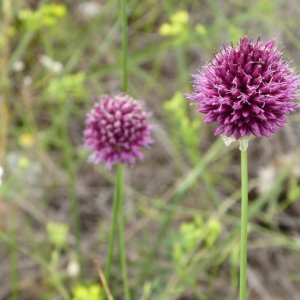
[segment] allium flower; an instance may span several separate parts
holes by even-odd
[[[228,137],[233,136],[237,139],[252,134],[256,136],[268,136],[280,129],[286,122],[286,115],[300,106],[293,101],[299,89],[299,78],[289,66],[288,62],[283,60],[281,52],[276,48],[274,39],[263,43],[259,38],[255,42],[244,36],[236,47],[230,46],[226,48],[216,56],[212,63],[205,66],[202,71],[195,75],[193,83],[194,91],[186,97],[199,104],[199,111],[205,114],[204,122],[218,122],[218,126],[214,135],[224,134]]]
[[[92,110],[88,113],[85,124],[86,128],[84,132],[85,146],[92,151],[90,160],[95,163],[104,162],[109,170],[115,163],[128,163],[131,165],[135,163],[136,159],[142,159],[143,155],[141,149],[150,145],[152,142],[150,135],[152,130],[152,126],[148,124],[148,119],[150,114],[144,111],[142,105],[138,102],[126,96],[119,96],[113,97],[105,96],[103,100],[95,104]]]

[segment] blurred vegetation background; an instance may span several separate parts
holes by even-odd
[[[120,93],[120,24],[118,0],[81,1],[77,0],[54,1],[38,0],[1,0],[0,153],[0,299],[43,300],[101,300],[101,287],[94,262],[96,258],[104,267],[110,223],[114,173],[108,172],[101,166],[93,166],[86,162],[88,153],[82,146],[82,132],[85,115],[96,99],[106,94]],[[211,59],[225,45],[236,42],[245,34],[251,37],[276,38],[285,55],[297,69],[300,63],[300,7],[297,0],[181,0],[129,0],[129,91],[133,97],[143,100],[148,109],[153,111],[152,123],[156,124],[155,143],[152,148],[146,151],[145,161],[126,171],[125,201],[127,225],[126,233],[130,284],[133,300],[202,300],[237,299],[239,243],[240,187],[239,152],[235,144],[227,148],[220,139],[213,137],[213,125],[203,125],[201,115],[185,101],[183,94],[190,91],[190,75]],[[250,141],[250,214],[249,269],[248,276],[251,300],[299,300],[300,288],[300,186],[300,114],[296,113],[290,116],[288,125],[278,134],[268,139],[261,138]],[[109,286],[115,299],[123,299],[118,256],[116,250],[113,273]]]

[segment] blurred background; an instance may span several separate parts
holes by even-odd
[[[79,1],[1,0],[0,135],[0,300],[28,300],[101,300],[101,289],[94,258],[104,267],[110,227],[114,173],[87,163],[88,152],[82,146],[82,132],[85,116],[97,97],[121,92],[120,67],[120,24],[118,0]],[[133,300],[237,300],[238,282],[240,196],[240,169],[238,144],[226,148],[220,139],[213,137],[214,125],[203,125],[202,116],[184,100],[183,94],[191,90],[191,74],[208,62],[225,45],[236,42],[245,34],[251,37],[276,38],[285,56],[298,69],[300,62],[300,8],[298,0],[180,0],[129,0],[129,91],[133,97],[143,100],[148,110],[153,111],[152,123],[156,124],[155,144],[145,152],[145,160],[126,170],[125,203],[127,226],[126,237],[130,282]],[[248,278],[251,300],[299,300],[300,288],[300,199],[300,113],[291,114],[286,128],[270,138],[251,139],[249,150],[250,225]],[[123,299],[118,254],[116,250],[109,287],[115,299]]]

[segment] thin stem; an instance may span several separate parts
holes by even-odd
[[[124,286],[125,300],[129,300],[131,299],[130,295],[128,279],[128,275],[126,257],[126,253],[125,232],[125,219],[124,215],[123,198],[123,166],[119,164],[117,170],[117,186],[118,194],[117,192],[118,202],[120,206],[119,209],[119,236],[120,254],[121,264],[123,283]]]
[[[248,224],[248,176],[247,153],[247,149],[241,149],[241,168],[242,196],[241,219],[241,230],[240,253],[240,300],[247,300],[247,246]]]
[[[128,26],[127,13],[128,7],[127,0],[121,0],[121,14],[122,34],[122,52],[121,56],[122,74],[122,90],[125,94],[126,93],[128,89],[128,63],[127,59],[128,55]]]
[[[10,79],[9,68],[10,48],[10,44],[9,29],[11,17],[11,0],[2,0],[2,11],[3,15],[2,22],[2,31],[3,45],[1,53],[1,71],[0,69],[1,77],[1,86],[0,112],[1,117],[0,120],[0,166],[3,162],[7,144],[7,137],[9,125],[9,109],[8,105],[10,90]]]
[[[113,204],[113,208],[111,228],[109,239],[108,259],[107,260],[105,274],[106,280],[108,283],[110,278],[111,272],[111,268],[113,255],[114,243],[114,239],[116,235],[117,223],[118,221],[119,227],[119,233],[120,255],[121,265],[125,296],[125,300],[130,300],[130,296],[128,280],[127,275],[128,274],[127,269],[126,256],[125,233],[125,222],[123,206],[123,166],[120,164],[118,164],[115,184],[115,188]]]
[[[123,166],[120,164],[118,164],[117,169],[117,173],[115,185],[115,189],[113,205],[112,221],[111,230],[109,238],[109,243],[108,256],[105,273],[106,279],[108,283],[109,281],[111,272],[111,268],[113,255],[114,243],[114,239],[116,235],[116,226],[118,221],[119,229],[119,238],[120,254],[122,274],[124,287],[125,299],[130,300],[130,296],[127,271],[126,255],[125,234],[125,222],[123,206]],[[128,64],[127,60],[128,54],[128,31],[127,8],[127,0],[121,0],[121,13],[122,35],[121,69],[122,87],[123,93],[126,93],[128,89]]]
[[[16,219],[17,219],[14,213],[13,212],[12,219],[12,225],[11,231],[10,233],[12,238],[11,241],[11,280],[12,284],[11,293],[12,300],[16,300],[19,298],[18,294],[18,282],[19,278],[18,269],[18,262],[17,243],[17,236]]]
[[[119,178],[118,174],[116,177],[113,204],[112,218],[110,235],[109,236],[109,242],[108,255],[105,272],[105,276],[108,283],[110,278],[111,273],[111,269],[113,254],[115,236],[116,236],[117,223],[118,219],[118,213],[120,205],[119,202],[120,198],[118,195],[118,184]]]
[[[119,206],[119,240],[120,254],[122,274],[124,289],[125,296],[125,300],[131,300],[128,281],[128,275],[126,257],[125,231],[125,219],[124,215],[123,194],[123,166],[120,164],[118,164],[117,171],[117,195]],[[128,60],[127,62],[128,54],[128,4],[127,0],[121,0],[121,12],[122,34],[122,52],[121,56],[122,70],[122,87],[123,93],[126,93],[128,89]]]

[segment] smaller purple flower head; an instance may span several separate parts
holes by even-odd
[[[92,151],[90,161],[97,163],[104,162],[108,170],[116,163],[128,164],[133,165],[137,159],[142,159],[143,155],[141,149],[150,145],[153,142],[150,136],[153,126],[148,124],[148,120],[150,113],[144,111],[142,104],[134,100],[127,96],[117,96],[113,97],[105,96],[101,101],[97,102],[88,114],[85,122],[84,139],[85,146]]]
[[[215,131],[215,135],[224,135],[228,137],[234,136],[235,140],[252,134],[256,136],[269,136],[283,127],[286,122],[286,115],[300,106],[293,101],[299,89],[299,79],[289,65],[287,61],[282,58],[282,53],[276,48],[274,39],[263,43],[259,38],[255,42],[244,36],[236,47],[230,46],[224,49],[221,53],[217,54],[212,62],[204,67],[199,73],[193,76],[193,93],[187,95],[187,98],[199,104],[199,112],[204,113],[205,117],[204,122],[217,122],[218,126]]]

